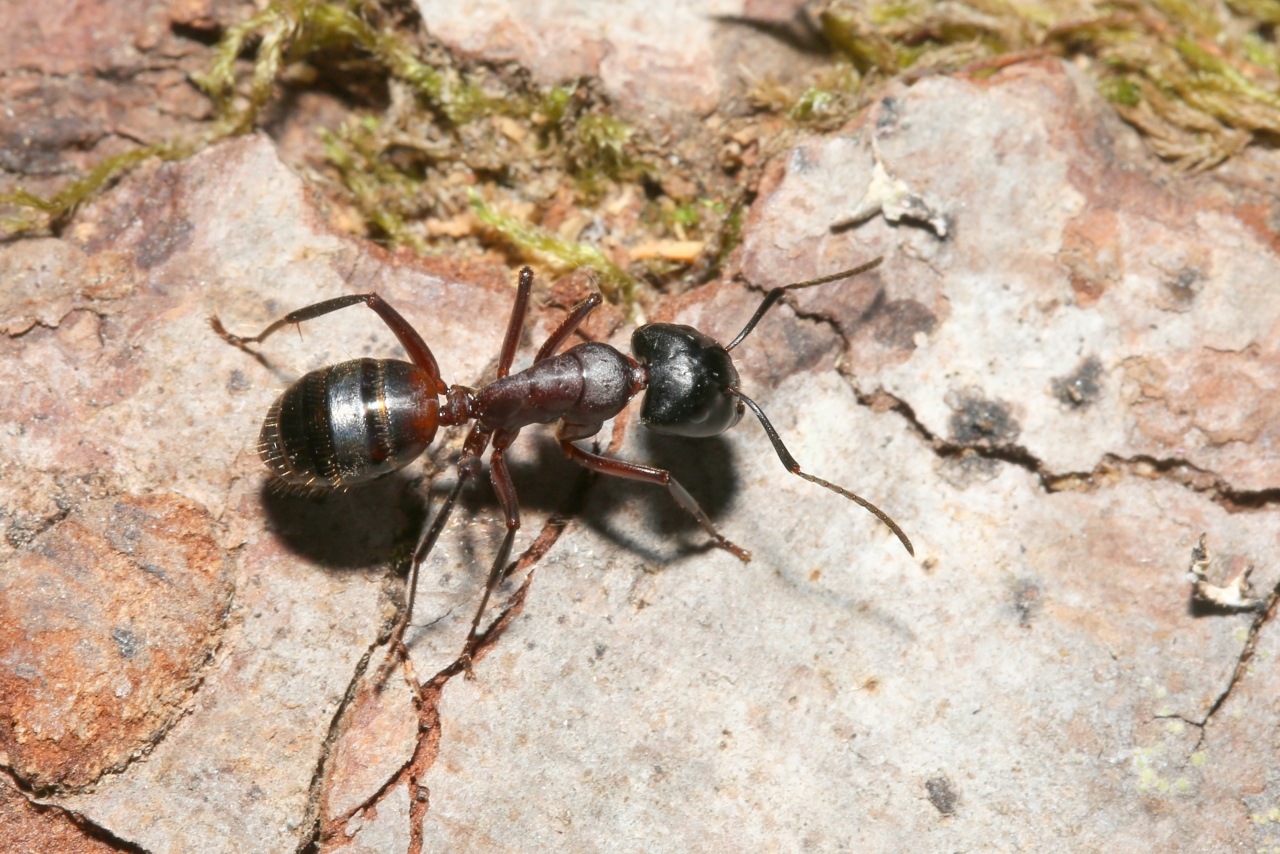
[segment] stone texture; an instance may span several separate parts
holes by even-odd
[[[49,3],[28,3],[21,0],[0,0],[0,19],[6,23],[0,35],[0,192],[17,184],[43,195],[60,190],[67,176],[85,172],[109,156],[121,154],[138,146],[195,131],[197,122],[212,115],[207,99],[196,89],[189,76],[207,65],[208,46],[186,37],[230,22],[248,11],[241,2],[220,2],[218,12],[201,22],[180,11],[183,5],[161,0],[60,0]]]
[[[702,0],[696,3],[665,0],[657,4],[583,4],[564,0],[536,5],[502,0],[487,0],[464,8],[444,0],[422,0],[417,4],[431,33],[462,52],[480,55],[492,61],[520,61],[544,83],[555,84],[581,77],[599,77],[607,91],[635,111],[689,111],[702,116],[717,107],[720,91],[711,43],[712,15],[740,13],[741,3],[736,0]]]
[[[375,661],[358,684],[341,722],[341,733],[328,754],[322,817],[323,821],[341,821],[378,796],[380,791],[410,759],[416,745],[418,730],[415,708],[417,698],[411,686],[397,669],[388,670],[382,661]],[[367,820],[362,816],[358,824],[365,827]]]
[[[1148,457],[1209,472],[1235,491],[1261,491],[1279,484],[1280,301],[1272,284],[1280,273],[1269,235],[1259,233],[1247,207],[1195,182],[1172,186],[1132,165],[1133,142],[1080,80],[1034,66],[1014,69],[989,86],[939,76],[891,94],[872,109],[864,128],[808,142],[779,162],[752,215],[757,225],[746,234],[746,273],[764,286],[805,278],[884,253],[889,257],[875,279],[848,289],[817,289],[797,295],[797,306],[831,318],[851,342],[850,369],[868,392],[880,388],[907,404],[930,434],[957,444],[1022,447],[1051,474],[1090,472],[1107,457]],[[893,229],[876,220],[855,231],[832,232],[828,227],[864,195],[877,159],[902,180],[937,199],[957,236],[942,242],[923,229]],[[976,409],[1005,412],[993,436],[965,429]]]
[[[414,541],[427,493],[438,495],[459,436],[448,434],[424,464],[368,488],[318,502],[270,493],[254,449],[260,417],[286,383],[318,365],[397,349],[371,313],[355,308],[268,340],[262,362],[217,340],[205,322],[216,311],[233,331],[249,331],[316,299],[376,289],[403,311],[434,347],[449,380],[476,383],[491,369],[511,293],[507,271],[389,255],[324,227],[306,190],[262,137],[226,143],[186,163],[148,168],[78,215],[62,238],[0,248],[0,428],[0,558],[4,608],[34,599],[51,544],[94,543],[93,571],[146,581],[108,523],[114,506],[190,508],[191,529],[231,562],[236,596],[213,643],[216,607],[188,623],[187,663],[216,648],[190,696],[191,666],[144,675],[185,714],[173,723],[94,720],[132,738],[163,731],[155,748],[80,791],[36,797],[0,781],[6,830],[85,821],[99,838],[151,852],[289,851],[324,825],[319,850],[612,851],[770,850],[1025,850],[1256,850],[1277,840],[1275,615],[1219,614],[1192,607],[1186,573],[1192,546],[1207,531],[1217,580],[1252,564],[1263,595],[1278,587],[1275,441],[1277,240],[1269,201],[1245,180],[1168,178],[1068,67],[1052,63],[1015,66],[981,82],[935,76],[889,93],[861,124],[804,143],[771,164],[743,230],[742,281],[720,281],[654,307],[653,318],[694,324],[725,340],[751,315],[763,288],[886,257],[872,274],[791,295],[736,352],[745,391],[761,404],[804,469],[853,489],[891,513],[917,545],[914,561],[870,514],[785,470],[751,419],[721,439],[679,442],[624,426],[619,454],[673,469],[728,536],[754,552],[746,566],[722,551],[657,487],[597,480],[586,490],[586,507],[542,561],[523,601],[513,578],[494,603],[520,602],[467,679],[449,678],[502,525],[484,489],[465,499],[424,571],[408,645],[424,693],[413,702],[397,668],[379,693],[371,680],[386,651],[374,645],[400,589],[387,567]],[[574,472],[538,429],[512,449],[527,545],[574,488]],[[62,754],[5,757],[6,772],[47,780],[92,778],[117,752],[72,766]],[[878,162],[921,207],[863,206]],[[15,641],[35,631],[24,616],[6,619],[0,684],[19,684]],[[124,588],[102,613],[137,610],[151,628],[170,618]],[[534,311],[519,367],[557,315]],[[54,647],[47,668],[71,667],[82,648]],[[166,574],[186,565],[160,540]],[[922,228],[892,211],[932,211]],[[832,223],[871,209],[871,217],[833,232]],[[559,43],[582,39],[568,15]]]
[[[39,853],[43,854],[112,854],[122,849],[105,841],[88,836],[72,816],[59,808],[32,803],[5,778],[0,777],[0,826],[4,832],[6,849],[17,854]]]
[[[231,565],[211,534],[211,520],[203,508],[174,495],[154,494],[91,502],[71,512],[8,563],[0,584],[0,646],[6,652],[0,679],[0,760],[28,785],[39,789],[80,787],[96,781],[105,771],[121,769],[127,761],[159,740],[184,709],[215,649],[231,603]]]
[[[788,78],[813,64],[804,51],[787,48],[786,39],[770,38],[759,31],[791,22],[804,4],[795,0],[664,0],[645,2],[582,3],[566,0],[530,4],[512,0],[484,0],[464,6],[444,0],[416,0],[429,32],[455,50],[493,63],[518,62],[545,85],[555,85],[581,78],[596,78],[626,118],[657,128],[687,125],[740,98],[746,86],[766,77]],[[745,52],[753,57],[747,71],[741,60]]]
[[[1061,65],[1015,67],[984,84],[936,77],[892,94],[859,127],[805,144],[776,163],[744,228],[743,273],[760,288],[808,278],[886,254],[884,266],[857,279],[793,295],[802,321],[778,311],[736,352],[744,379],[805,469],[849,486],[893,514],[917,543],[916,562],[869,515],[782,471],[760,431],[746,424],[721,441],[673,443],[631,434],[629,457],[669,465],[754,559],[746,568],[718,550],[690,555],[706,538],[657,490],[597,483],[584,522],[545,560],[523,612],[472,682],[451,681],[441,697],[441,754],[431,771],[426,850],[900,850],[904,838],[921,850],[1248,850],[1275,843],[1274,704],[1268,705],[1273,623],[1264,624],[1243,674],[1231,685],[1257,616],[1200,613],[1190,606],[1186,567],[1199,532],[1207,531],[1227,576],[1254,562],[1259,589],[1272,592],[1280,579],[1274,506],[1237,514],[1166,473],[1202,467],[1213,481],[1241,491],[1277,488],[1267,395],[1274,396],[1275,248],[1217,184],[1161,181],[1128,132]],[[947,234],[874,218],[853,229],[830,230],[865,194],[878,156],[890,172],[947,215]],[[659,316],[732,336],[756,303],[739,286],[693,291]],[[1156,440],[1143,408],[1174,396],[1191,426]],[[1143,392],[1129,372],[1150,360],[1172,366]],[[1168,286],[1191,263],[1199,265],[1185,298]]]

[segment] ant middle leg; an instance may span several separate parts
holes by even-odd
[[[671,496],[688,512],[692,515],[719,546],[745,562],[752,560],[750,552],[733,543],[719,533],[710,519],[695,500],[667,470],[598,455],[581,449],[562,433],[557,438],[566,455],[572,460],[592,471],[613,476],[666,486]]]
[[[549,336],[537,353],[534,359],[534,365],[551,357],[584,320],[601,304],[602,298],[599,293],[594,293],[584,299],[574,306],[558,327]]]
[[[413,554],[407,579],[404,600],[404,611],[394,627],[390,641],[392,647],[405,654],[403,639],[411,620],[415,603],[417,583],[421,566],[426,560],[446,525],[463,487],[476,476],[479,470],[480,457],[488,446],[492,433],[482,430],[477,423],[471,429],[464,443],[462,454],[457,463],[457,480],[430,524],[425,527]]]
[[[429,347],[416,330],[388,303],[376,293],[366,293],[341,296],[297,309],[272,323],[255,336],[238,336],[227,331],[217,316],[210,317],[209,321],[214,331],[228,343],[253,354],[247,345],[251,343],[260,343],[283,327],[302,323],[362,302],[377,314],[396,336],[414,364],[426,372],[436,384],[438,393],[444,394],[446,386],[441,377],[439,366]]]
[[[505,450],[515,438],[515,431],[501,431],[494,442],[495,446],[490,458],[490,471],[491,479],[504,513],[507,530],[493,563],[478,607],[472,621],[461,659],[465,669],[470,675],[472,659],[480,636],[480,624],[490,598],[507,576],[507,570],[515,535],[521,525],[517,494],[505,460]]]

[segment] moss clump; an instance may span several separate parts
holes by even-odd
[[[865,81],[944,71],[980,73],[1022,60],[1047,55],[1083,57],[1089,60],[1103,92],[1125,119],[1140,129],[1155,152],[1188,170],[1213,167],[1254,141],[1274,139],[1280,130],[1280,63],[1275,44],[1275,25],[1280,22],[1280,3],[1275,0],[1228,0],[1223,6],[1180,0],[1119,0],[1115,2],[1072,1],[1015,3],[998,0],[956,0],[952,2],[831,0],[818,15],[827,39],[844,54]]]
[[[424,253],[443,241],[455,242],[483,224],[522,253],[532,253],[558,267],[588,266],[598,271],[607,289],[630,303],[636,281],[598,251],[477,203],[469,188],[481,182],[529,213],[557,198],[566,186],[576,187],[580,203],[599,201],[624,184],[650,180],[651,171],[638,131],[610,113],[606,102],[585,83],[543,89],[521,77],[483,68],[460,69],[447,52],[423,43],[420,35],[400,29],[380,5],[352,0],[277,0],[243,22],[228,29],[213,50],[208,70],[194,79],[215,106],[215,117],[199,135],[138,149],[107,160],[48,199],[20,189],[0,199],[20,212],[0,224],[9,233],[57,228],[84,201],[150,157],[182,159],[220,139],[254,131],[290,69],[356,57],[380,70],[391,99],[385,109],[355,115],[336,128],[320,132],[331,173],[374,237]]]
[[[566,240],[517,218],[504,215],[485,203],[477,192],[471,191],[471,204],[480,221],[497,232],[522,252],[538,259],[561,271],[570,271],[581,268],[591,269],[598,274],[601,293],[613,301],[622,303],[630,309],[634,309],[636,280],[613,262],[597,247],[584,243]]]

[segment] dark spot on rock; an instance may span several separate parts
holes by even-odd
[[[1175,275],[1162,281],[1162,284],[1169,308],[1176,310],[1188,310],[1203,287],[1204,275],[1198,268],[1189,267],[1181,270]]]
[[[166,582],[171,581],[170,577],[163,568],[153,563],[142,563],[140,566],[144,571]]]
[[[233,393],[247,390],[252,386],[245,374],[239,369],[234,369],[231,373],[226,386],[227,390]]]
[[[1014,609],[1019,618],[1019,624],[1023,627],[1029,627],[1033,618],[1041,608],[1042,602],[1042,591],[1037,582],[1029,578],[1022,578],[1014,581],[1010,586]]]
[[[942,816],[950,816],[954,814],[958,803],[958,796],[950,780],[944,775],[938,775],[926,781],[925,786],[929,800]]]
[[[138,540],[142,535],[141,525],[146,519],[137,506],[119,501],[113,505],[109,518],[109,525],[104,533],[111,545],[124,554],[133,554]]]
[[[1020,434],[1020,426],[1012,416],[1010,405],[1002,401],[987,399],[977,392],[970,390],[957,395],[955,401],[948,401],[954,411],[949,423],[950,437],[955,443],[968,446],[973,445],[992,447],[1009,444]]]
[[[67,95],[56,86],[42,86],[20,118],[10,111],[9,116],[15,119],[15,124],[0,130],[0,169],[31,175],[53,175],[67,171],[66,155],[68,151],[83,151],[92,148],[104,135],[102,129],[75,115],[57,115],[68,112],[66,105],[60,103]]]
[[[1101,363],[1096,356],[1091,356],[1080,364],[1072,374],[1052,380],[1052,388],[1054,396],[1063,403],[1074,408],[1086,408],[1098,398],[1101,388],[1100,380],[1102,371]]]
[[[111,633],[113,639],[119,647],[119,652],[123,658],[133,658],[141,649],[142,641],[134,632],[124,627],[114,627]]]
[[[600,643],[596,643],[594,650],[594,657],[597,659],[601,659],[607,650],[607,645]]]
[[[884,97],[880,103],[881,112],[876,121],[876,131],[881,132],[895,130],[901,116],[899,101],[893,97]]]
[[[959,490],[963,490],[977,483],[989,482],[999,476],[1001,461],[977,452],[971,448],[963,448],[960,453],[947,455],[939,458],[936,464],[940,475],[949,483]]]
[[[183,218],[171,220],[153,220],[153,226],[138,243],[136,257],[138,266],[143,269],[149,269],[164,262],[175,252],[189,244],[194,227],[190,221]]]
[[[872,308],[870,320],[872,331],[876,341],[889,348],[911,351],[916,348],[915,336],[917,332],[931,333],[937,326],[937,317],[926,306],[915,300],[906,299],[878,302]]]

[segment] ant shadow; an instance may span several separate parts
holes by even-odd
[[[668,564],[688,555],[717,548],[693,516],[677,504],[666,488],[657,485],[600,475],[593,486],[590,498],[580,515],[581,521],[612,542],[652,564]],[[639,453],[627,460],[667,470],[689,492],[718,528],[740,489],[730,444],[723,436],[692,438],[656,434],[646,429],[638,432]],[[638,510],[641,527],[620,522]],[[667,548],[655,549],[655,543],[669,544]]]
[[[263,487],[261,497],[270,530],[281,538],[292,552],[318,565],[337,570],[363,570],[386,564],[407,537],[415,536],[426,515],[426,495],[415,487],[415,478],[403,472],[397,472],[366,485],[317,495],[297,494],[268,481]]]
[[[674,501],[665,487],[598,474],[589,486],[585,502],[573,518],[648,563],[667,564],[689,553],[701,552],[714,547],[697,521]],[[649,431],[640,431],[639,451],[626,459],[669,470],[715,521],[732,502],[739,488],[728,443],[722,436],[699,439],[655,435]],[[571,494],[585,470],[567,458],[548,432],[531,430],[520,438],[527,445],[520,457],[507,457],[522,511],[559,513],[572,502]],[[501,511],[487,475],[462,493],[459,510],[474,518],[489,515],[496,523]],[[635,524],[622,521],[638,510],[643,529],[631,531]],[[657,551],[651,543],[671,541],[672,548]],[[493,537],[500,537],[500,522],[493,527]],[[528,512],[521,513],[527,527]]]
[[[266,483],[261,492],[269,530],[279,536],[292,552],[318,565],[337,570],[362,570],[383,566],[405,547],[411,548],[431,514],[438,512],[441,498],[453,484],[457,473],[449,467],[425,490],[413,467],[355,488],[319,495],[300,495]],[[714,547],[700,525],[661,486],[597,475],[575,519],[647,563],[664,564]],[[633,461],[669,470],[717,524],[736,496],[739,485],[729,444],[722,436],[691,439],[640,431],[639,452]],[[530,431],[522,454],[507,457],[527,533],[532,513],[559,513],[572,503],[572,495],[585,471],[567,458],[548,433]],[[475,537],[497,540],[501,535],[501,511],[486,468],[484,475],[464,489],[453,517],[465,521],[463,553],[483,553],[484,547]],[[639,514],[641,529],[630,531],[635,523],[622,521]],[[654,548],[658,542],[670,543],[669,549]]]

